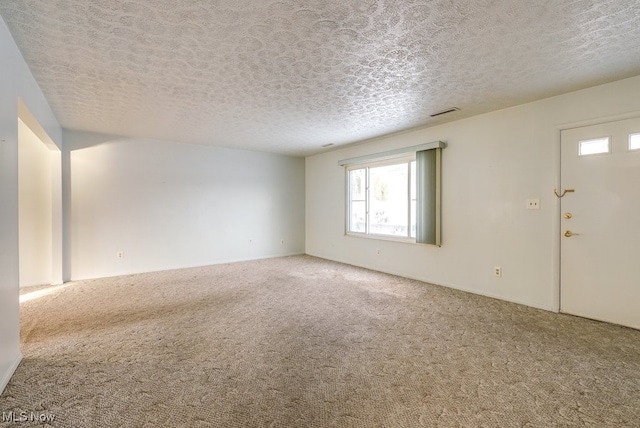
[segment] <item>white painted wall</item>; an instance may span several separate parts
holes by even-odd
[[[19,264],[19,281],[21,287],[35,285],[52,284],[52,194],[51,151],[45,145],[23,121],[19,120],[18,130],[19,140]]]
[[[387,272],[551,310],[558,310],[559,240],[559,211],[553,189],[559,186],[559,141],[561,128],[612,116],[640,114],[640,76],[633,78],[430,128],[425,128],[306,158],[306,252],[312,255]],[[345,236],[345,169],[337,165],[338,160],[429,142],[444,140],[450,145],[443,152],[443,246],[437,247]],[[540,197],[542,208],[538,211],[525,210],[525,199]],[[503,275],[500,279],[493,276],[493,266],[502,266]]]
[[[304,253],[304,159],[254,152],[140,139],[128,139],[64,130],[65,147],[70,150],[71,190],[71,275],[73,279],[100,277]],[[123,259],[115,257],[120,250],[125,254]]]
[[[18,198],[18,99],[21,99],[56,145],[60,148],[61,130],[49,106],[20,53],[3,20],[0,19],[0,94],[0,391],[3,390],[21,358],[19,346],[19,259],[18,249],[19,245]]]

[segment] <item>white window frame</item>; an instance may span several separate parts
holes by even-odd
[[[345,224],[345,235],[405,242],[412,242],[422,245],[434,245],[438,247],[442,246],[442,228],[441,224],[442,214],[441,196],[442,192],[442,150],[447,147],[447,143],[443,141],[433,141],[428,143],[350,158],[338,160],[338,166],[345,167],[345,194],[346,211]],[[389,235],[374,234],[350,231],[351,205],[351,190],[349,180],[349,172],[355,169],[361,169],[370,165],[382,164],[391,161],[386,165],[396,163],[399,159],[413,157],[416,163],[416,232],[414,238],[406,238]],[[408,188],[408,203],[411,204],[411,184]],[[408,234],[411,235],[411,221],[409,218],[409,227]],[[367,225],[364,232],[368,232]],[[408,207],[410,213],[412,208]]]
[[[611,136],[603,136],[596,138],[591,138],[584,140],[580,140],[578,143],[578,157],[585,157],[605,155],[611,154],[612,148],[612,140]],[[606,151],[597,151],[591,152],[587,151],[583,152],[583,145],[586,145],[588,148],[588,145],[598,141],[606,141]]]
[[[375,239],[413,243],[417,242],[415,236],[411,236],[412,213],[411,206],[412,182],[411,167],[411,163],[416,161],[416,156],[414,152],[403,156],[377,161],[362,163],[356,163],[348,165],[345,169],[346,173],[346,211],[345,234],[353,236]],[[370,168],[406,164],[408,172],[407,177],[408,182],[407,189],[407,236],[402,236],[370,233],[370,175]],[[350,231],[351,219],[351,194],[350,171],[364,169],[365,173],[365,232]]]

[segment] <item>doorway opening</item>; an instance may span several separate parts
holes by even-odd
[[[19,287],[43,286],[62,283],[62,248],[61,151],[23,104],[19,101],[18,134],[18,188],[19,210]]]

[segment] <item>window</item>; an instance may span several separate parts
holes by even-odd
[[[363,169],[354,169],[349,171],[350,204],[350,215],[349,230],[355,232],[366,233],[366,199],[365,194],[367,186],[366,181],[366,169],[362,168]]]
[[[404,240],[411,242],[440,245],[440,173],[441,153],[444,143],[436,142],[399,151],[388,152],[340,161],[339,164],[347,167],[347,220],[346,229],[348,234],[363,236]],[[408,153],[409,149],[420,149]]]
[[[358,165],[348,168],[349,190],[349,232],[406,238],[415,237],[415,205],[412,201],[415,197],[416,180],[415,175],[415,158],[409,158],[379,164]]]
[[[610,142],[609,137],[604,137],[595,139],[579,141],[579,156],[592,155],[597,154],[610,153]]]
[[[640,133],[636,133],[634,134],[630,134],[629,137],[629,150],[640,150]]]

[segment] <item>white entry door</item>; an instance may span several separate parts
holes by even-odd
[[[559,195],[568,190],[561,199],[561,308],[562,312],[640,329],[640,118],[636,118],[561,131],[561,187]]]

